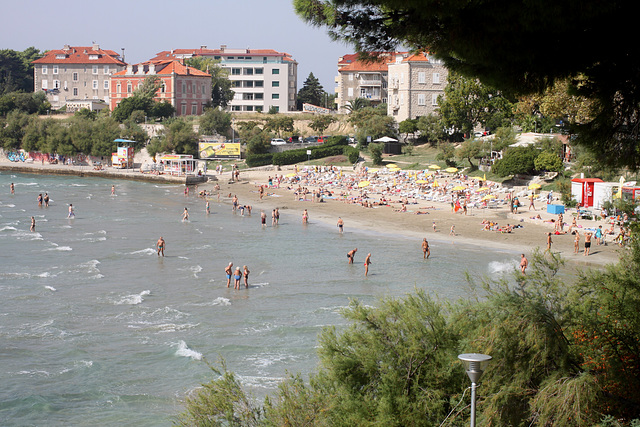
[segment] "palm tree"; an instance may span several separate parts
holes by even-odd
[[[355,98],[357,99],[350,100],[345,106],[345,107],[349,112],[350,113],[354,111],[357,111],[370,106],[370,100],[363,98]]]

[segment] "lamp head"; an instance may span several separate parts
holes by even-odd
[[[476,384],[483,373],[492,357],[484,354],[471,353],[469,354],[461,354],[457,357],[464,363],[466,372],[470,379],[472,383]]]

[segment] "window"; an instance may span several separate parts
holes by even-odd
[[[97,75],[98,73],[98,67],[99,66],[95,65],[93,66],[92,67],[92,74]]]
[[[276,111],[274,112],[279,112],[279,106],[270,106],[270,110],[272,108]]]
[[[53,83],[53,88],[55,89],[59,89],[60,87],[60,81],[58,80],[54,80]]]
[[[116,91],[118,94],[121,93],[121,85],[119,82],[116,87]]]
[[[272,87],[279,87],[280,85],[279,86],[279,81],[272,81]]]
[[[231,74],[234,75],[241,75],[241,68],[232,68],[231,70]]]
[[[127,93],[131,93],[132,91],[132,85],[129,81],[127,84]]]
[[[94,89],[98,89],[99,82],[97,81],[99,80],[93,80],[92,83],[92,88]]]
[[[77,97],[78,95],[78,88],[74,87],[73,90],[73,96]]]
[[[109,66],[107,65],[106,64],[103,68],[103,74],[107,75],[108,73],[109,75]]]
[[[235,105],[231,107],[232,111],[241,111],[241,107],[236,105]]]
[[[104,80],[104,83],[103,88],[105,89],[109,89],[109,80]]]
[[[264,87],[264,82],[262,81],[254,81],[254,86],[257,87]]]
[[[348,79],[349,81],[353,81],[353,73],[348,73]]]
[[[184,81],[181,86],[182,90],[182,93],[183,95],[186,94],[186,84]]]
[[[432,94],[432,100],[431,105],[433,106],[437,106],[438,104],[437,100],[438,96],[438,94]]]
[[[349,97],[353,97],[353,88],[348,88],[348,92],[347,96]]]
[[[433,84],[440,84],[440,74],[438,73],[433,73],[433,78],[432,80]]]
[[[418,75],[418,83],[422,84],[426,83],[426,73],[424,72],[419,72]]]
[[[255,74],[257,74],[262,75],[264,71],[263,68],[255,68],[254,70]]]
[[[47,74],[48,70],[48,66],[47,65],[43,65],[42,68],[42,74]]]
[[[271,99],[279,99],[279,95],[278,93],[274,93],[274,95],[273,93]]]
[[[421,106],[425,106],[426,104],[425,94],[418,94],[418,105]]]
[[[166,91],[166,83],[163,81],[161,85],[160,90],[161,93],[165,93]]]
[[[244,93],[242,99],[245,100],[253,100],[254,98],[254,94],[250,93]]]
[[[232,87],[234,87],[238,88],[242,87],[242,81],[232,81]]]
[[[272,69],[272,75],[278,75],[280,70],[276,68]]]
[[[48,89],[48,80],[44,79],[46,80],[42,80],[42,89]]]
[[[255,93],[254,95],[254,99],[257,100],[263,100],[264,98],[264,94],[262,93]]]
[[[197,104],[192,104],[191,113],[191,115],[197,115]]]
[[[54,65],[53,68],[53,74],[58,74],[58,65]]]
[[[254,82],[252,81],[245,81],[244,83],[244,87],[250,88],[254,86]]]
[[[245,68],[244,71],[244,75],[253,75],[253,70],[254,72],[253,68]]]
[[[75,72],[72,75],[72,80],[74,81],[78,81],[78,74],[79,73]]]
[[[186,115],[187,107],[187,105],[186,104],[182,104],[181,107],[181,115]]]

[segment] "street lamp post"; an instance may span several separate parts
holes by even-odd
[[[476,423],[475,422],[476,409],[475,405],[476,395],[476,385],[492,357],[488,355],[473,353],[468,354],[461,354],[457,357],[464,363],[466,372],[472,383],[471,392],[471,417],[470,426],[475,427]]]

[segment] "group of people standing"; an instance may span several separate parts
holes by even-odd
[[[236,267],[235,272],[233,269],[233,263],[229,262],[228,266],[225,268],[225,272],[227,279],[227,288],[229,288],[231,283],[232,277],[234,282],[234,289],[240,289],[241,283],[241,279],[245,278],[244,281],[245,289],[249,287],[248,283],[248,279],[250,272],[246,265],[244,265],[242,271],[241,271],[240,267]]]

